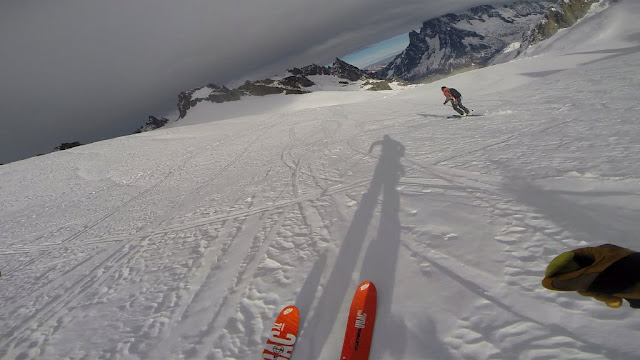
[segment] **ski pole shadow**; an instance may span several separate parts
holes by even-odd
[[[437,114],[423,113],[418,113],[417,115],[421,116],[425,118],[441,118],[446,115],[441,114]]]
[[[397,189],[401,177],[406,174],[400,160],[404,156],[405,148],[401,143],[385,135],[382,141],[371,144],[370,153],[377,144],[381,146],[380,159],[374,173],[371,188],[382,188],[382,201],[377,235],[370,243],[366,251],[360,274],[361,281],[370,280],[379,288],[378,295],[378,304],[376,318],[376,323],[385,325],[375,327],[374,336],[379,339],[402,339],[407,340],[407,330],[403,320],[394,318],[391,312],[391,308],[396,280],[396,270],[401,239],[401,223],[399,218],[400,204],[400,195]],[[377,347],[374,340],[372,349],[378,357],[386,353],[392,355],[392,358],[403,358],[406,347],[404,343],[396,341]]]
[[[404,152],[404,147],[398,142],[385,135],[383,140],[374,142],[370,148],[370,153],[378,144],[383,148],[371,182],[367,192],[363,195],[352,221],[347,231],[328,279],[312,315],[305,321],[299,345],[296,350],[296,355],[306,359],[319,359],[336,322],[342,323],[344,319],[338,319],[339,312],[345,298],[353,294],[352,281],[357,262],[363,248],[369,226],[373,218],[380,194],[384,191],[388,192],[397,185],[400,176],[392,174],[402,170],[399,160]],[[388,197],[388,204],[385,208],[391,215],[385,216],[391,223],[390,228],[398,232],[399,239],[399,221],[395,220],[398,225],[393,225],[393,203],[400,201],[394,199],[391,193]],[[383,286],[387,286],[387,280],[381,279]],[[398,205],[395,205],[396,217]],[[344,327],[337,327],[343,331]]]
[[[307,277],[295,300],[295,304],[298,308],[300,313],[300,323],[304,325],[307,315],[310,311],[318,288],[321,280],[322,274],[324,272],[327,260],[327,256],[326,253],[322,253],[320,257],[316,261],[311,271]]]

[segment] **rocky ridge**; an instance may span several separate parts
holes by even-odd
[[[177,109],[179,113],[177,121],[185,117],[190,109],[203,102],[221,103],[237,101],[247,96],[262,96],[274,94],[283,94],[290,95],[303,94],[311,92],[310,88],[317,84],[308,77],[321,75],[337,77],[339,83],[345,86],[363,80],[362,86],[369,90],[378,91],[391,89],[387,80],[379,79],[376,73],[360,69],[340,59],[336,59],[331,66],[322,66],[314,64],[300,68],[288,69],[285,77],[252,81],[247,81],[239,87],[232,89],[214,84],[209,84],[205,86],[184,91],[178,95]],[[137,129],[135,133],[150,131],[165,126],[171,120],[149,116],[148,120],[144,125]]]

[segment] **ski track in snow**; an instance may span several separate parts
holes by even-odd
[[[376,283],[380,297],[371,359],[471,359],[623,359],[640,351],[636,342],[618,334],[636,333],[640,322],[629,307],[614,310],[574,294],[548,292],[539,285],[547,261],[567,249],[610,242],[637,249],[640,192],[640,128],[636,70],[640,65],[638,52],[617,56],[591,55],[573,69],[538,56],[504,65],[538,72],[524,84],[485,93],[475,84],[500,66],[459,75],[450,80],[469,90],[468,106],[486,106],[486,116],[451,121],[429,115],[444,112],[437,101],[439,83],[379,94],[376,100],[289,111],[162,130],[81,147],[5,166],[0,174],[10,188],[30,187],[31,192],[0,195],[7,206],[3,209],[0,293],[0,357],[4,359],[249,359],[258,356],[275,315],[289,303],[301,308],[301,330],[294,359],[330,359],[339,355],[351,293],[362,279]],[[388,142],[367,151],[386,134],[406,148],[402,155],[391,152]],[[384,339],[402,339],[387,345]]]

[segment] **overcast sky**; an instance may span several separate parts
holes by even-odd
[[[477,5],[510,2],[496,0],[241,0],[2,0],[0,7],[0,164],[50,151],[62,142],[80,141],[84,143],[130,133],[145,122],[148,115],[162,115],[175,108],[178,92],[209,83],[223,84],[281,74],[288,68],[316,63],[325,64],[359,49],[419,27],[424,20]]]

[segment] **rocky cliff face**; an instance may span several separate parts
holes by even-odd
[[[287,71],[295,76],[304,76],[327,75],[331,75],[331,71],[330,67],[326,67],[313,64],[311,65],[300,68],[296,68],[290,69]]]
[[[462,13],[445,15],[425,22],[419,32],[412,31],[409,35],[410,45],[390,63],[378,73],[386,78],[398,77],[410,81],[419,81],[429,77],[446,76],[454,72],[510,60],[522,52],[521,45],[533,27],[542,20],[547,12],[556,3],[545,1],[523,1],[499,8],[488,5],[476,7]]]
[[[376,79],[378,74],[360,69],[338,58],[334,62],[331,66],[320,66],[315,64],[300,68],[294,68],[287,71],[295,76],[302,76],[306,77],[308,76],[325,75],[334,76],[338,78],[352,81]]]
[[[534,44],[549,38],[561,29],[571,27],[580,19],[585,16],[593,4],[602,0],[562,0],[555,6],[549,9],[542,20],[536,25],[529,35],[529,43]]]
[[[165,118],[157,118],[154,116],[149,116],[148,120],[144,125],[137,129],[134,133],[139,133],[154,130],[158,128],[162,127],[167,124],[169,120]]]
[[[229,89],[224,86],[221,87],[214,84],[210,84],[200,88],[197,88],[182,92],[178,96],[178,102],[179,118],[186,116],[188,110],[203,101],[206,101],[216,103],[221,103],[229,101],[237,101],[244,95],[242,91]]]
[[[415,82],[447,76],[453,73],[509,61],[515,58],[532,45],[549,38],[559,30],[573,25],[586,14],[594,3],[605,2],[617,0],[557,0],[553,1],[522,1],[497,8],[488,5],[476,7],[462,13],[450,14],[424,22],[420,32],[409,33],[410,43],[408,47],[383,69],[379,70],[379,76],[386,78],[395,77]]]

